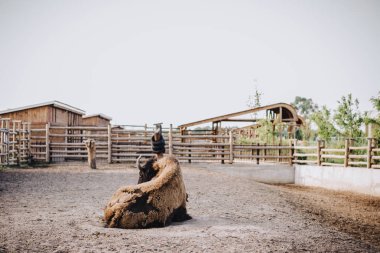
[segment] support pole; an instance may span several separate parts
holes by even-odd
[[[260,148],[259,150],[260,143],[257,143],[257,147],[258,147],[256,151],[256,155],[259,156],[260,154]],[[258,156],[256,159],[256,164],[259,165],[260,158]]]
[[[172,130],[172,124],[170,124],[169,133],[169,155],[173,155],[173,138],[172,133],[173,135]]]
[[[230,154],[230,159],[229,163],[232,164],[233,162],[234,157],[233,156],[233,134],[231,130],[229,133],[229,138]]]
[[[112,162],[112,128],[110,123],[108,126],[108,163],[111,164]]]
[[[289,140],[290,148],[290,158],[289,165],[291,166],[293,165],[294,153],[294,143],[292,139]]]
[[[4,136],[5,130],[4,126],[4,122],[0,117],[0,130],[1,128],[0,135],[0,165],[2,165],[3,164],[5,159],[2,157],[5,157],[4,144]]]
[[[9,160],[10,156],[9,151],[9,145],[10,135],[9,131],[10,127],[10,121],[11,120],[7,119],[5,121],[5,127],[7,130],[5,133],[4,140],[6,141],[5,150],[6,155],[5,159],[6,159],[5,161],[8,166],[9,164]]]
[[[46,124],[46,137],[45,135],[46,139],[46,162],[49,163],[50,161],[50,137],[49,139],[50,133],[50,122]]]
[[[345,155],[344,160],[344,167],[348,167],[349,157],[349,139],[345,139],[345,152],[344,157]]]
[[[322,140],[318,140],[317,143],[317,165],[320,166],[321,166],[322,161],[321,160],[321,154],[322,144]]]
[[[31,154],[31,136],[32,138],[31,134],[32,136],[31,129],[31,124],[29,121],[27,127],[28,131],[27,129],[28,133],[28,154]]]
[[[26,124],[27,124],[26,122],[22,122],[22,140],[21,144],[22,142],[21,151],[21,157],[20,162],[26,160],[26,152],[27,154],[26,150],[27,146],[26,137]]]
[[[372,160],[372,138],[368,138],[367,154],[367,168],[371,168],[372,162],[371,164]]]

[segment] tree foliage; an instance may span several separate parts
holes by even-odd
[[[314,112],[311,116],[312,121],[317,125],[317,136],[321,139],[325,140],[329,140],[332,138],[330,137],[335,137],[338,133],[338,132],[333,123],[333,119],[330,110],[325,106],[323,106],[321,110]]]
[[[338,107],[335,113],[334,120],[340,130],[341,135],[346,138],[354,138],[362,136],[362,132],[360,128],[363,122],[363,118],[359,110],[359,101],[352,98],[352,94],[348,94],[347,96],[342,96],[341,100],[338,103]]]
[[[250,108],[256,108],[261,106],[261,100],[263,93],[259,91],[257,87],[255,87],[255,90],[253,95],[249,95],[247,103],[247,106]]]
[[[371,97],[370,101],[371,101],[376,111],[377,109],[377,112],[380,112],[380,92],[379,90],[377,97]],[[378,116],[380,116],[379,114]]]
[[[373,137],[380,139],[380,93],[379,91],[377,97],[371,97],[370,101],[371,101],[375,110],[376,110],[377,114],[375,117],[370,117],[367,112],[364,117],[364,121],[366,125],[371,124],[372,124],[373,132]]]
[[[291,103],[296,109],[298,113],[299,114],[304,117],[307,118],[309,118],[311,114],[312,114],[318,110],[318,106],[317,104],[313,102],[311,98],[307,98],[298,96],[296,96],[294,101],[295,102]]]

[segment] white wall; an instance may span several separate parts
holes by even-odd
[[[380,170],[378,169],[357,168],[351,167],[329,167],[317,166],[295,165],[295,184],[310,186],[314,186],[337,190],[349,191],[367,194],[376,196],[380,196]]]

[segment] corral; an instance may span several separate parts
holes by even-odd
[[[205,120],[214,124],[211,130],[199,130],[169,127],[163,130],[167,152],[176,156],[181,163],[189,199],[188,210],[193,220],[159,229],[135,230],[105,229],[102,220],[103,208],[114,191],[120,187],[137,183],[138,170],[131,165],[141,154],[145,159],[153,156],[150,140],[154,129],[147,126],[113,126],[109,124],[110,117],[102,115],[90,116],[87,125],[56,125],[49,123],[35,127],[27,122],[5,118],[0,118],[0,166],[36,166],[25,168],[6,168],[0,171],[0,251],[71,252],[103,252],[107,251],[128,252],[153,251],[194,252],[211,251],[217,252],[250,251],[268,252],[273,251],[357,251],[380,252],[380,203],[379,172],[380,149],[376,140],[369,138],[365,146],[347,139],[343,148],[333,148],[323,141],[318,141],[312,145],[303,145],[292,140],[275,143],[242,143],[236,131],[220,128],[220,121],[231,121],[231,114]],[[93,139],[96,144],[97,170],[90,170],[84,162],[88,156],[84,141]],[[299,122],[295,115],[287,113],[282,103],[269,108],[283,120],[290,122],[291,133]],[[354,190],[372,195],[363,195],[297,186],[293,184],[310,185],[342,190]],[[299,164],[309,164],[314,166],[304,166]]]
[[[243,172],[247,170],[254,171],[259,168],[253,165],[235,164],[233,173],[228,165],[217,164],[183,163],[182,168],[189,197],[188,211],[193,216],[192,220],[182,223],[175,223],[165,228],[138,230],[110,229],[104,228],[101,221],[102,209],[111,195],[120,185],[136,184],[138,176],[137,169],[120,164],[102,164],[98,170],[90,170],[85,164],[71,165],[57,165],[47,168],[21,169],[7,169],[0,172],[0,252],[123,252],[163,251],[176,252],[280,252],[304,251],[331,252],[378,252],[380,248],[380,199],[375,197],[303,187],[271,185],[256,182],[249,174]]]

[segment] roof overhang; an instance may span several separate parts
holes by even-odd
[[[15,112],[25,110],[41,107],[46,106],[51,106],[69,111],[77,114],[84,115],[85,113],[85,111],[80,109],[58,101],[48,101],[50,102],[41,103],[27,106],[10,109],[0,111],[0,114],[3,114]]]
[[[104,114],[98,113],[100,114],[94,114],[82,116],[83,120],[84,119],[95,117],[99,117],[110,121],[113,119],[111,117]]]
[[[297,124],[303,124],[303,120],[297,113],[295,109],[292,105],[284,103],[276,103],[278,104],[273,104],[254,108],[237,112],[219,116],[206,119],[202,120],[179,125],[180,130],[185,128],[203,124],[214,122],[232,121],[249,122],[247,121],[255,122],[255,119],[250,120],[248,119],[231,119],[243,115],[254,113],[261,111],[268,110],[273,111],[276,113],[282,112],[283,113],[287,113],[288,118],[282,122],[294,122]]]

